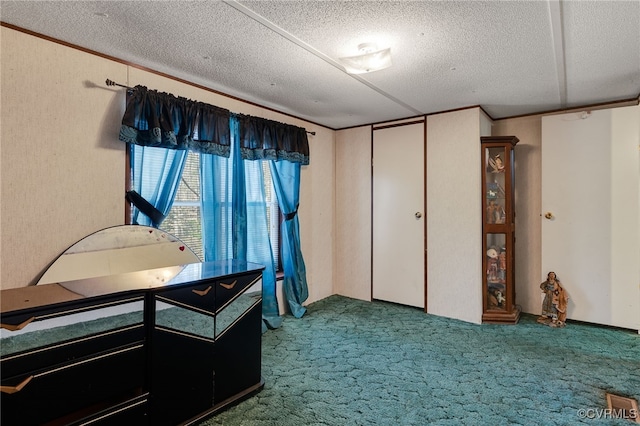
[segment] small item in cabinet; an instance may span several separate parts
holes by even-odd
[[[500,265],[500,256],[496,248],[491,248],[487,250],[487,275],[488,289],[487,300],[489,309],[503,309],[505,301],[505,287],[500,277],[501,276]]]
[[[504,294],[503,286],[491,286],[489,289],[488,299],[488,303],[489,309],[503,309],[506,301],[506,297],[505,299]]]
[[[505,171],[505,166],[500,154],[496,154],[495,156],[489,158],[488,163],[489,161],[490,171],[493,173],[501,173]]]
[[[554,271],[548,273],[547,278],[544,282],[540,284],[540,288],[544,294],[544,299],[542,305],[542,311],[540,316],[536,322],[553,327],[565,327],[567,313],[566,311],[569,298],[556,275]]]
[[[500,185],[499,183],[495,182],[491,182],[487,183],[487,191],[486,195],[487,199],[489,199],[504,198],[505,194],[504,190]]]
[[[504,224],[506,220],[506,213],[504,208],[502,205],[498,204],[496,207],[495,216],[495,223],[498,224]]]
[[[496,206],[496,202],[492,200],[491,200],[487,206],[487,223],[491,223],[490,224],[494,223],[495,217]]]
[[[495,220],[496,202],[492,200],[490,200],[487,206],[486,218],[488,224],[495,224]]]
[[[506,219],[506,213],[503,206],[499,204],[493,200],[490,200],[487,207],[487,216],[486,214],[488,224],[504,224]]]
[[[498,256],[498,260],[499,264],[498,269],[498,277],[500,282],[502,283],[506,283],[506,270],[507,268],[506,249],[502,247]]]
[[[491,248],[487,250],[487,280],[490,282],[498,282],[498,259],[499,255],[496,249]]]

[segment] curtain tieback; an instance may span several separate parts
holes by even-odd
[[[293,212],[288,213],[284,215],[284,219],[287,221],[291,220],[297,215],[299,204],[298,204]]]
[[[137,208],[138,208],[140,212],[148,216],[156,227],[160,225],[165,218],[165,216],[142,196],[134,190],[130,190],[126,192],[126,196],[125,198]]]

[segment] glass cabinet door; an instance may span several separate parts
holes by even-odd
[[[485,149],[485,174],[485,224],[504,224],[506,221],[507,213],[506,196],[505,189],[506,185],[505,178],[505,157],[506,155],[504,147],[490,147]]]
[[[486,234],[486,266],[486,306],[488,310],[507,310],[507,291],[506,287],[508,272],[506,235],[501,233]]]

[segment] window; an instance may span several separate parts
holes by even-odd
[[[182,176],[173,205],[169,213],[161,225],[162,229],[179,238],[197,254],[200,259],[204,259],[202,241],[200,201],[199,156],[197,153],[189,152],[187,157]]]
[[[183,172],[172,208],[160,227],[164,230],[180,239],[198,255],[200,259],[204,259],[202,235],[200,204],[200,154],[189,151],[187,156]],[[277,272],[282,270],[280,258],[280,225],[282,218],[278,204],[275,190],[273,186],[268,162],[262,161],[262,168],[264,177],[265,195],[269,236]]]

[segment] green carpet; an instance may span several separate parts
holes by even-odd
[[[286,317],[280,329],[267,331],[263,336],[263,374],[266,384],[260,393],[203,422],[199,426],[268,425],[281,426],[322,425],[632,425],[629,420],[607,418],[601,410],[606,408],[605,392],[610,392],[640,400],[640,336],[635,332],[570,322],[566,328],[554,329],[536,323],[534,316],[525,314],[518,325],[476,325],[426,314],[418,309],[380,302],[365,302],[338,296],[331,296],[308,306],[308,313],[301,319]]]

